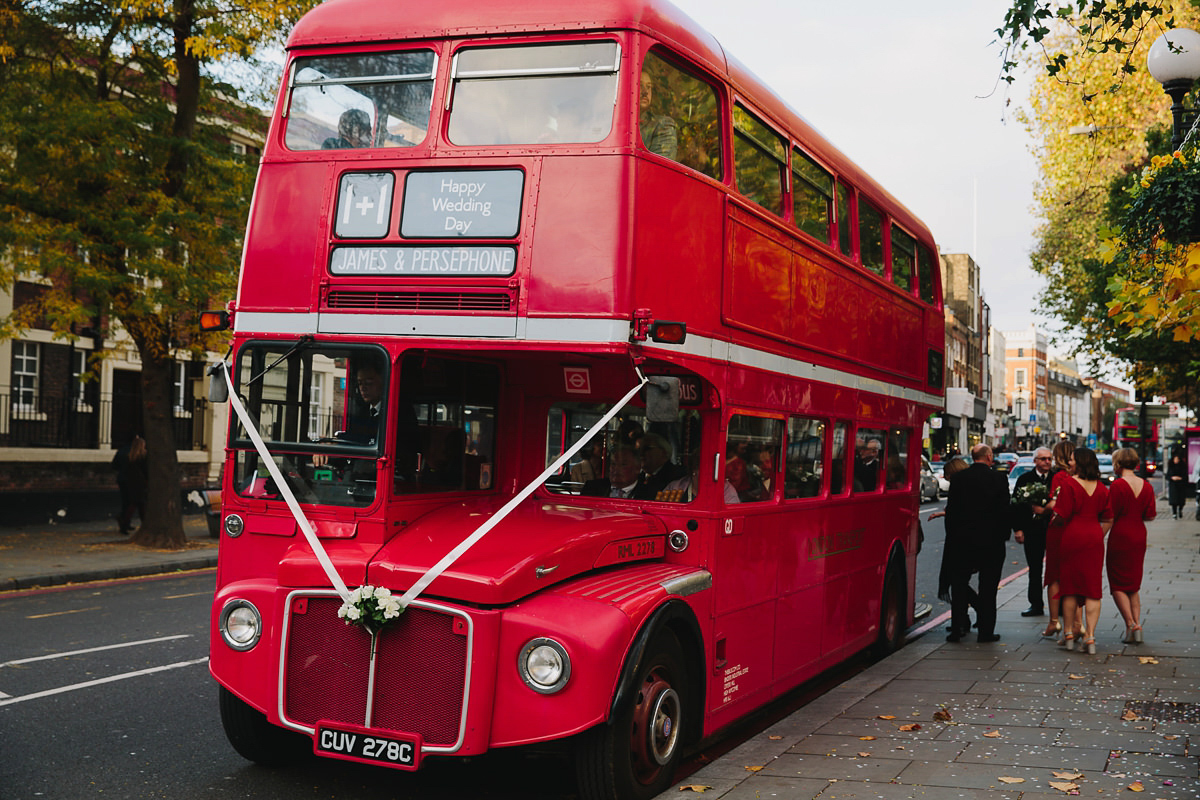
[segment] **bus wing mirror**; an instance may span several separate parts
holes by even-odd
[[[224,370],[228,368],[224,361],[212,365],[207,369],[207,374],[210,378],[208,390],[208,398],[209,402],[218,403],[223,403],[228,401],[228,386],[225,379]]]
[[[646,419],[651,422],[674,422],[678,420],[678,416],[680,404],[680,379],[676,377],[656,376],[650,376],[647,381],[645,398],[646,410]]]

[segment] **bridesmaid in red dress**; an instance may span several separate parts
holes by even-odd
[[[1058,578],[1060,558],[1059,553],[1062,531],[1062,520],[1057,517],[1052,517],[1047,529],[1046,544],[1046,557],[1043,582],[1047,588],[1048,608],[1051,622],[1041,636],[1050,637],[1064,632],[1064,624],[1061,619],[1060,596]],[[1053,449],[1054,464],[1052,471],[1050,490],[1051,499],[1056,496],[1063,481],[1071,479],[1070,457],[1074,447],[1073,443],[1064,439],[1058,442]],[[1068,621],[1065,626],[1068,629],[1078,628],[1076,621]],[[1047,510],[1037,506],[1032,506],[1033,513],[1040,514]],[[1053,510],[1055,504],[1051,501],[1045,508]],[[1065,643],[1060,639],[1059,644]]]
[[[1100,612],[1102,593],[1102,574],[1104,562],[1104,537],[1108,527],[1108,491],[1100,480],[1099,465],[1094,452],[1086,448],[1075,448],[1071,457],[1073,476],[1061,483],[1062,487],[1054,502],[1054,512],[1064,523],[1059,550],[1060,565],[1058,579],[1064,621],[1073,625],[1081,600],[1084,607],[1084,631],[1073,630],[1065,635],[1067,650],[1074,650],[1074,639],[1083,634],[1082,648],[1090,654],[1095,654],[1095,631]]]
[[[1126,626],[1123,643],[1142,643],[1143,637],[1140,621],[1140,591],[1147,540],[1146,521],[1154,519],[1156,512],[1156,496],[1150,484],[1134,473],[1140,461],[1137,452],[1131,448],[1122,448],[1113,455],[1113,464],[1118,478],[1113,482],[1109,495],[1109,512],[1112,522],[1108,543],[1106,563],[1110,591]]]

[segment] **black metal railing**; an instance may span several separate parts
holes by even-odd
[[[119,446],[135,432],[142,432],[141,411],[134,400],[114,398],[110,395],[101,395],[97,399],[85,401],[73,398],[37,397],[30,403],[6,393],[0,393],[0,447],[17,448],[62,448],[95,449]],[[205,418],[208,402],[200,398],[187,398],[181,408],[174,409],[173,431],[176,448],[180,450],[204,449],[207,444]]]

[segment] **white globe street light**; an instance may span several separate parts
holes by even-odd
[[[1152,76],[1162,84],[1165,92],[1172,98],[1173,134],[1173,145],[1176,150],[1181,146],[1185,137],[1184,131],[1185,117],[1194,113],[1183,105],[1183,99],[1194,83],[1200,76],[1200,33],[1186,28],[1168,30],[1152,44],[1147,57],[1147,67]]]

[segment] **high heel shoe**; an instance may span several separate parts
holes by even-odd
[[[1082,642],[1081,647],[1081,652],[1086,649],[1086,652],[1090,655],[1096,655],[1096,646],[1094,637],[1089,637]]]
[[[1074,650],[1075,641],[1075,635],[1071,633],[1067,633],[1064,637],[1064,643],[1065,649],[1069,652]]]
[[[1126,644],[1130,644],[1134,643],[1134,636],[1132,627],[1127,626],[1123,637],[1122,642]]]
[[[1141,625],[1135,625],[1132,629],[1133,638],[1133,642],[1139,644],[1143,643],[1143,630]]]
[[[1061,621],[1055,620],[1049,624],[1045,630],[1041,634],[1041,638],[1054,638],[1061,632],[1062,628]]]

